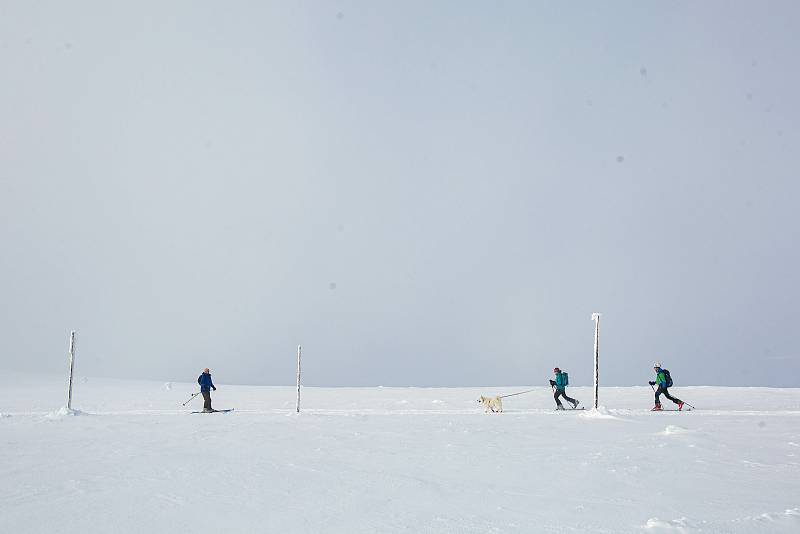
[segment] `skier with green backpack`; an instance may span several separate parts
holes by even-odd
[[[668,388],[673,386],[673,382],[670,373],[667,369],[663,369],[660,363],[656,362],[654,365],[654,370],[656,373],[656,380],[648,382],[652,386],[658,386],[657,390],[655,390],[655,405],[652,411],[661,411],[662,408],[659,397],[663,393],[667,399],[678,405],[678,410],[681,411],[685,403],[679,399],[672,396],[668,393]]]
[[[565,389],[568,384],[568,372],[562,372],[558,367],[554,368],[555,380],[550,380],[550,384],[554,391],[554,398],[557,405],[557,410],[564,410],[564,407],[561,402],[559,397],[563,396],[565,400],[572,404],[572,408],[576,410],[579,401],[569,397],[565,394]]]

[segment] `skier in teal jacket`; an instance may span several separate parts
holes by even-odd
[[[654,370],[656,373],[656,380],[648,382],[652,386],[659,386],[655,392],[655,405],[652,411],[661,411],[662,407],[659,398],[661,394],[664,394],[666,398],[678,405],[678,410],[682,410],[684,402],[670,395],[667,389],[672,386],[672,381],[668,370],[662,369],[660,362],[656,362],[654,365]]]
[[[554,368],[555,380],[550,380],[550,384],[554,389],[554,398],[556,402],[558,411],[564,409],[559,397],[563,396],[565,400],[572,404],[574,410],[580,402],[570,397],[565,394],[565,389],[568,384],[568,375],[566,372],[562,372],[558,367]]]

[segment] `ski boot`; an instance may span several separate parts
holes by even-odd
[[[575,402],[573,404],[573,409],[577,409],[577,407],[579,403],[578,399],[577,401],[576,399]]]
[[[565,410],[564,406],[560,404],[558,404],[556,409],[557,411],[560,410]]]
[[[651,410],[652,411],[662,411],[662,407],[659,403],[659,405],[655,405]]]
[[[684,407],[684,401],[683,403],[682,401],[678,403],[678,410],[681,411],[682,411],[683,405]]]

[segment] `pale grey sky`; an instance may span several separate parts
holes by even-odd
[[[796,2],[134,2],[0,2],[0,369],[64,372],[68,330],[77,329],[79,374],[191,381],[207,365],[219,383],[292,384],[295,346],[302,342],[307,385],[545,385],[554,364],[569,370],[573,383],[590,383],[594,310],[602,312],[603,384],[645,384],[655,359],[671,370],[677,384],[800,385],[800,355],[796,346],[800,224],[797,219],[800,105],[800,5]]]

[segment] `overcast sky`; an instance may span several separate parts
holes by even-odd
[[[800,145],[800,4],[793,2],[408,2],[31,2],[0,0],[0,369],[65,373],[68,332],[76,329],[78,374],[191,381],[208,365],[217,383],[292,384],[297,344],[303,344],[306,385],[546,385],[554,365],[567,369],[574,384],[592,382],[593,312],[601,312],[602,384],[646,384],[658,359],[680,384],[800,386],[800,354],[797,348],[800,255],[798,218]]]

